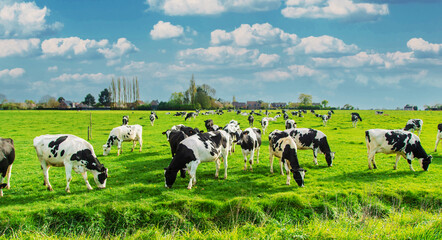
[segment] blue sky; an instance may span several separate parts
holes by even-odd
[[[394,108],[410,104],[420,106],[442,103],[442,1],[434,0],[129,0],[50,0],[24,1],[0,0],[0,93],[15,101],[33,100],[38,102],[42,96],[49,95],[81,102],[89,92],[97,97],[100,91],[109,86],[113,77],[139,78],[141,99],[167,101],[172,93],[186,90],[193,73],[197,84],[208,84],[217,90],[216,97],[231,101],[234,95],[238,101],[259,100],[270,102],[296,102],[300,93],[312,94],[314,103],[327,99],[331,106],[342,106],[347,103],[362,109],[377,108]]]

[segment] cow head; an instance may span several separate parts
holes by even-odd
[[[97,185],[97,186],[99,189],[103,189],[106,187],[106,183],[108,176],[108,169],[103,166],[105,165],[101,164],[100,169],[101,170],[93,171],[92,172],[94,176],[94,180]]]
[[[171,188],[174,183],[176,179],[178,170],[173,170],[168,167],[169,168],[164,168],[165,182],[165,187],[167,188]]]
[[[291,169],[292,174],[293,172],[293,177],[296,182],[297,183],[299,187],[304,187],[304,181],[305,173],[308,171],[302,168],[297,168],[299,169]]]
[[[430,154],[428,157],[421,159],[420,164],[421,162],[421,166],[424,171],[427,171],[429,167],[429,165],[432,161],[432,157]]]
[[[335,152],[331,152],[327,154],[325,154],[325,158],[329,167],[331,167],[333,163],[333,161],[335,157]]]
[[[111,146],[116,144],[118,141],[118,140],[117,136],[109,136],[108,140],[106,144],[102,146],[103,148],[103,155],[106,156],[110,153],[111,149]]]
[[[106,144],[102,146],[103,148],[103,155],[106,156],[110,153],[111,147],[110,145]]]

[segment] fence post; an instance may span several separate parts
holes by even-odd
[[[92,139],[92,113],[90,113],[90,139]]]

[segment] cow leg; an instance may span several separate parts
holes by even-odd
[[[394,170],[397,170],[397,165],[400,159],[401,155],[399,154],[397,154],[396,157],[396,161],[394,166]]]
[[[4,180],[3,172],[0,176],[0,197],[3,197],[3,185],[2,187],[3,183],[3,178]]]
[[[284,162],[283,164],[283,159],[281,158],[279,159],[280,167],[281,175],[284,175],[283,166]]]
[[[313,163],[316,165],[318,165],[317,158],[318,151],[319,149],[318,148],[314,148],[313,151],[314,159]]]
[[[419,128],[418,136],[420,136],[421,130],[421,128]]]
[[[286,172],[287,176],[286,185],[290,185],[290,170],[287,163],[287,160],[284,160],[284,165]],[[284,159],[281,159],[281,163],[282,161]]]
[[[249,164],[250,166],[250,170],[253,171],[253,167],[252,166],[254,162],[254,156],[255,150],[254,152],[253,148],[250,154]]]
[[[50,166],[47,165],[45,161],[41,161],[41,166],[44,176],[44,185],[48,187],[47,188],[49,191],[53,191],[53,189],[49,181],[49,175],[48,173]]]
[[[122,141],[118,141],[118,144],[117,149],[118,147],[117,156],[121,155],[120,154],[121,151],[122,153]]]
[[[69,184],[70,186],[70,182],[72,179],[71,173],[72,171],[72,166],[65,165],[65,169],[66,175],[67,187],[66,185],[65,191],[68,193],[70,193],[70,189]]]
[[[225,173],[224,174],[224,179],[227,179],[227,174],[228,164],[227,160],[228,156],[228,151],[225,151],[222,155],[223,160],[224,164]]]
[[[370,170],[373,169],[374,168],[375,169],[377,168],[374,161],[376,151],[369,151],[368,154],[368,167]],[[372,168],[371,164],[372,165],[373,163],[373,168]]]
[[[409,163],[410,169],[411,171],[415,171],[412,166],[412,158],[409,153],[408,155],[406,155],[407,162]]]
[[[258,165],[259,163],[259,152],[260,148],[258,145],[257,152],[257,161],[256,161]]]
[[[138,142],[140,146],[139,152],[142,152],[142,142],[143,144],[142,136],[139,136],[138,138]]]
[[[188,171],[190,178],[189,184],[187,188],[190,190],[192,187],[192,186],[196,184],[196,171],[198,166],[200,162],[201,161],[198,160],[191,162]]]
[[[10,189],[10,180],[12,168],[12,164],[10,165],[9,165],[6,173],[7,183],[7,184],[6,188],[9,189]],[[0,182],[3,183],[3,182],[4,181]]]
[[[92,190],[93,189],[89,183],[87,177],[87,172],[85,172],[81,173],[81,174],[86,184],[88,190]]]
[[[215,178],[217,179],[219,175],[220,163],[220,162],[219,158],[215,160],[216,169]]]
[[[269,158],[270,164],[270,172],[273,174],[274,173],[273,168],[273,162],[274,156],[272,151],[270,150]]]
[[[438,134],[437,137],[434,151],[435,153],[437,151],[437,147],[439,143],[440,139],[439,135],[440,137],[440,134]]]

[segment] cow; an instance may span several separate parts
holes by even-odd
[[[54,191],[49,181],[49,176],[48,172],[50,167],[65,167],[67,185],[65,189],[66,193],[70,193],[70,189],[69,185],[72,178],[72,170],[82,175],[88,190],[93,190],[87,179],[87,170],[93,174],[95,183],[97,184],[98,188],[102,189],[106,187],[106,182],[108,175],[108,169],[104,167],[104,165],[100,163],[95,154],[92,145],[85,140],[76,136],[67,134],[58,134],[56,135],[42,135],[34,138],[33,143],[35,149],[43,171],[44,177],[44,184],[49,191]]]
[[[418,135],[419,137],[422,129],[423,123],[424,122],[420,119],[411,119],[407,121],[406,125],[403,130],[413,132],[413,134],[415,130],[419,130]]]
[[[354,128],[356,128],[357,123],[359,120],[362,121],[362,119],[358,113],[354,112],[352,114],[351,112],[352,123]]]
[[[191,177],[187,188],[190,190],[195,183],[196,185],[196,171],[199,164],[203,162],[215,162],[216,168],[215,178],[218,178],[220,163],[220,157],[222,157],[224,162],[224,170],[225,168],[224,178],[227,179],[227,171],[228,165],[227,161],[229,145],[229,135],[224,131],[214,131],[216,132],[200,133],[189,137],[183,140],[178,146],[176,154],[167,168],[165,168],[165,187],[171,188],[175,181],[176,180],[177,172],[182,169],[186,169]]]
[[[266,128],[268,127],[269,123],[269,121],[267,117],[265,117],[261,119],[261,124],[263,133],[265,136]]]
[[[150,118],[151,126],[154,126],[154,123],[155,119],[158,119],[158,117],[156,113],[155,112],[151,112]]]
[[[110,133],[106,144],[103,145],[103,154],[104,156],[108,155],[111,150],[112,145],[117,145],[117,156],[121,155],[120,154],[120,151],[122,151],[122,143],[125,142],[133,142],[133,146],[131,151],[133,151],[136,145],[136,141],[138,141],[140,146],[139,152],[140,151],[141,153],[142,149],[142,126],[138,125],[127,125],[118,127],[112,129]]]
[[[439,124],[438,125],[438,132],[436,138],[436,142],[434,152],[438,151],[437,150],[437,147],[439,143],[440,139],[442,139],[442,123],[441,123]]]
[[[283,116],[284,120],[288,120],[289,119],[289,115],[285,112],[284,111]]]
[[[194,112],[189,112],[191,113],[187,113],[187,115],[185,117],[185,122],[188,118],[189,119],[193,117],[193,119],[197,118],[195,117],[198,116],[198,113]]]
[[[285,128],[287,129],[296,128],[296,122],[293,120],[289,119],[285,121]]]
[[[129,116],[125,115],[124,117],[123,115],[122,122],[122,126],[127,125],[129,121]]]
[[[3,188],[11,189],[10,188],[10,180],[12,168],[13,163],[15,159],[15,149],[13,140],[9,138],[0,138],[0,170],[1,174],[0,189],[0,197],[3,197]],[[3,183],[3,181],[6,176],[6,183]]]
[[[169,142],[171,150],[172,155],[172,159],[173,158],[176,152],[178,146],[181,141],[188,137],[196,134],[202,132],[197,128],[193,128],[182,125],[178,130],[171,129],[161,133],[164,135],[166,135],[167,139]]]
[[[415,157],[419,159],[421,166],[424,171],[427,171],[432,160],[432,156],[427,154],[421,145],[419,137],[412,133],[407,131],[401,130],[370,129],[370,130],[365,131],[366,142],[368,158],[368,165],[369,169],[372,169],[371,163],[376,170],[375,153],[396,154],[396,161],[394,167],[396,171],[398,162],[401,156],[405,158],[409,164],[411,171],[415,171],[412,166],[412,161]]]
[[[239,124],[236,120],[232,120],[222,129],[230,135],[229,142],[230,140],[229,145],[231,149],[229,149],[229,152],[230,154],[235,152],[235,146],[238,141],[240,137],[241,131]]]
[[[381,115],[385,112],[381,111],[376,111],[375,114],[377,115]]]
[[[302,187],[304,186],[304,181],[305,173],[308,171],[300,167],[297,154],[297,148],[296,144],[293,139],[289,136],[287,132],[283,132],[278,130],[275,130],[269,134],[269,148],[270,172],[273,173],[273,159],[275,156],[280,159],[280,164],[281,174],[284,176],[283,165],[286,171],[287,177],[286,185],[290,185],[290,171],[293,172],[293,177],[299,186]]]
[[[260,129],[256,128],[248,128],[241,132],[239,140],[237,144],[241,146],[245,164],[244,166],[244,170],[247,170],[247,158],[250,154],[249,164],[250,166],[250,170],[254,171],[252,166],[254,161],[253,160],[256,149],[257,155],[257,163],[259,163],[259,151],[261,144],[261,133]]]
[[[278,114],[279,115],[275,115],[275,117],[268,117],[267,119],[270,121],[277,121],[278,118],[282,116]]]
[[[318,152],[324,154],[328,167],[332,166],[335,155],[335,152],[331,151],[327,140],[327,136],[322,132],[318,130],[307,128],[296,128],[290,129],[285,130],[294,140],[297,146],[297,150],[313,149],[314,160],[313,161],[315,165],[318,165],[317,156]]]
[[[205,125],[206,128],[208,132],[210,131],[214,131],[213,126],[214,124],[212,119],[208,119],[204,121]]]
[[[323,115],[317,114],[314,116],[321,118],[323,122],[324,127],[326,126],[327,122],[331,117],[331,114],[330,111],[328,115]]]
[[[253,127],[254,118],[252,114],[251,113],[248,117],[249,125],[251,127]]]

